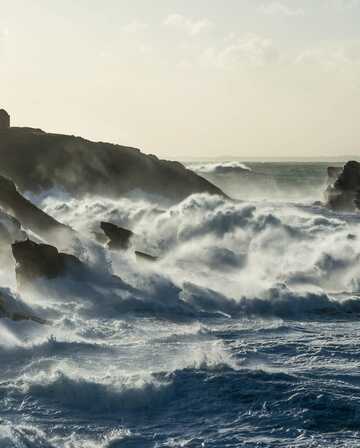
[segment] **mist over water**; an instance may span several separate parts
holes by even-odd
[[[360,402],[359,375],[360,352],[357,341],[360,335],[360,216],[330,212],[314,202],[321,200],[326,178],[326,164],[220,164],[199,164],[198,171],[238,200],[203,194],[190,196],[179,204],[170,206],[158,198],[138,191],[118,200],[90,197],[72,198],[60,191],[53,190],[35,199],[43,210],[79,232],[79,242],[63,240],[63,248],[87,262],[90,267],[88,277],[77,280],[69,276],[51,281],[41,280],[16,296],[13,260],[1,266],[4,291],[18,307],[25,307],[53,322],[52,326],[40,326],[33,322],[0,321],[0,448],[225,447],[357,447],[358,443]],[[137,249],[160,258],[156,263],[139,263],[132,251],[113,252],[96,242],[95,235],[102,220],[134,230],[133,246]]]
[[[310,202],[322,199],[327,182],[327,166],[343,166],[343,163],[331,162],[258,162],[225,161],[223,162],[188,163],[187,166],[217,185],[233,198],[267,201],[295,201]]]

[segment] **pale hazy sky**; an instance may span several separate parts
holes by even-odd
[[[360,0],[28,0],[0,0],[0,106],[12,113],[14,125],[40,127],[48,131],[61,132],[139,147],[146,152],[170,158],[232,155],[244,158],[251,156],[311,156],[360,154]]]

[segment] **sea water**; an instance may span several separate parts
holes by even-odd
[[[78,246],[61,248],[77,255],[92,266],[93,274],[78,281],[70,277],[40,283],[16,296],[12,266],[1,266],[4,291],[53,322],[50,327],[28,322],[0,321],[0,448],[233,447],[358,447],[360,424],[360,215],[330,212],[320,204],[327,183],[326,164],[225,163],[190,165],[214,181],[236,200],[204,195],[193,195],[177,205],[168,205],[158,198],[137,191],[123,198],[74,198],[52,191],[38,199],[38,203],[46,212],[79,231],[82,236]],[[138,263],[132,251],[112,253],[96,242],[94,235],[100,221],[109,221],[131,229],[136,233],[133,243],[135,248],[160,258],[156,263]]]

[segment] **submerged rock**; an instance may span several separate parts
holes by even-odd
[[[132,231],[115,225],[111,223],[107,222],[101,222],[100,226],[101,228],[109,239],[107,245],[109,249],[116,250],[126,250],[130,248],[132,244],[131,239],[136,235]],[[135,254],[137,261],[157,262],[158,258],[143,252],[135,250]],[[97,237],[97,238],[99,242],[99,238]]]
[[[86,268],[79,259],[72,255],[59,252],[56,247],[45,244],[38,244],[28,239],[24,241],[12,244],[12,249],[14,257],[16,261],[16,275],[18,286],[22,287],[28,283],[40,278],[53,279],[70,273],[74,274]]]
[[[153,256],[140,251],[135,251],[135,254],[138,261],[153,262],[151,263],[158,261],[158,257]]]
[[[131,243],[131,239],[135,234],[129,230],[108,222],[101,222],[100,226],[108,238],[109,240],[107,244],[108,248],[114,250],[126,250],[130,247]]]
[[[35,193],[40,191],[58,187],[75,196],[81,196],[87,194],[95,194],[99,196],[118,197],[134,190],[141,190],[147,193],[161,196],[173,202],[177,202],[194,193],[224,194],[218,187],[177,162],[163,160],[144,154],[139,149],[99,142],[95,143],[75,136],[45,133],[38,130],[15,128],[11,128],[6,132],[0,135],[1,174],[5,175],[13,179],[22,191],[31,191]]]
[[[326,190],[326,202],[328,207],[337,211],[356,211],[360,209],[360,163],[356,161],[348,161],[336,179]]]

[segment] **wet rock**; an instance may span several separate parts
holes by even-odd
[[[131,239],[135,234],[131,231],[108,222],[101,222],[100,226],[108,238],[109,240],[107,244],[109,249],[116,250],[127,250],[131,245]]]
[[[8,294],[4,293],[4,289],[0,293],[0,318],[6,318],[15,321],[32,321],[41,324],[50,326],[51,322],[47,320],[33,314],[31,310],[27,307],[20,303],[16,303],[18,302]]]
[[[109,240],[107,236],[103,233],[101,232],[93,231],[92,234],[95,238],[96,241],[102,245],[103,245],[107,244]]]
[[[17,219],[1,210],[0,211],[0,251],[6,246],[10,247],[13,242],[22,240],[26,239],[26,233],[22,230],[20,222]]]
[[[329,167],[327,168],[328,184],[332,185],[337,179],[341,173],[343,169],[342,167]]]
[[[45,244],[38,244],[28,239],[24,241],[12,244],[12,249],[13,255],[16,261],[16,274],[18,286],[21,287],[37,279],[42,278],[53,279],[70,273],[73,275],[81,272],[85,267],[79,259],[72,255],[59,252],[56,247]]]
[[[348,161],[334,182],[326,189],[326,203],[328,207],[336,211],[358,211],[360,208],[360,163],[356,161]]]
[[[62,224],[38,208],[20,194],[15,185],[10,179],[0,176],[0,206],[9,214],[16,218],[24,227],[29,229],[46,239],[56,243],[57,238],[61,239],[66,236],[72,238],[75,236],[73,230],[69,227]]]
[[[154,263],[154,262],[158,261],[158,257],[153,256],[140,251],[135,251],[135,254],[138,261],[142,261]]]

